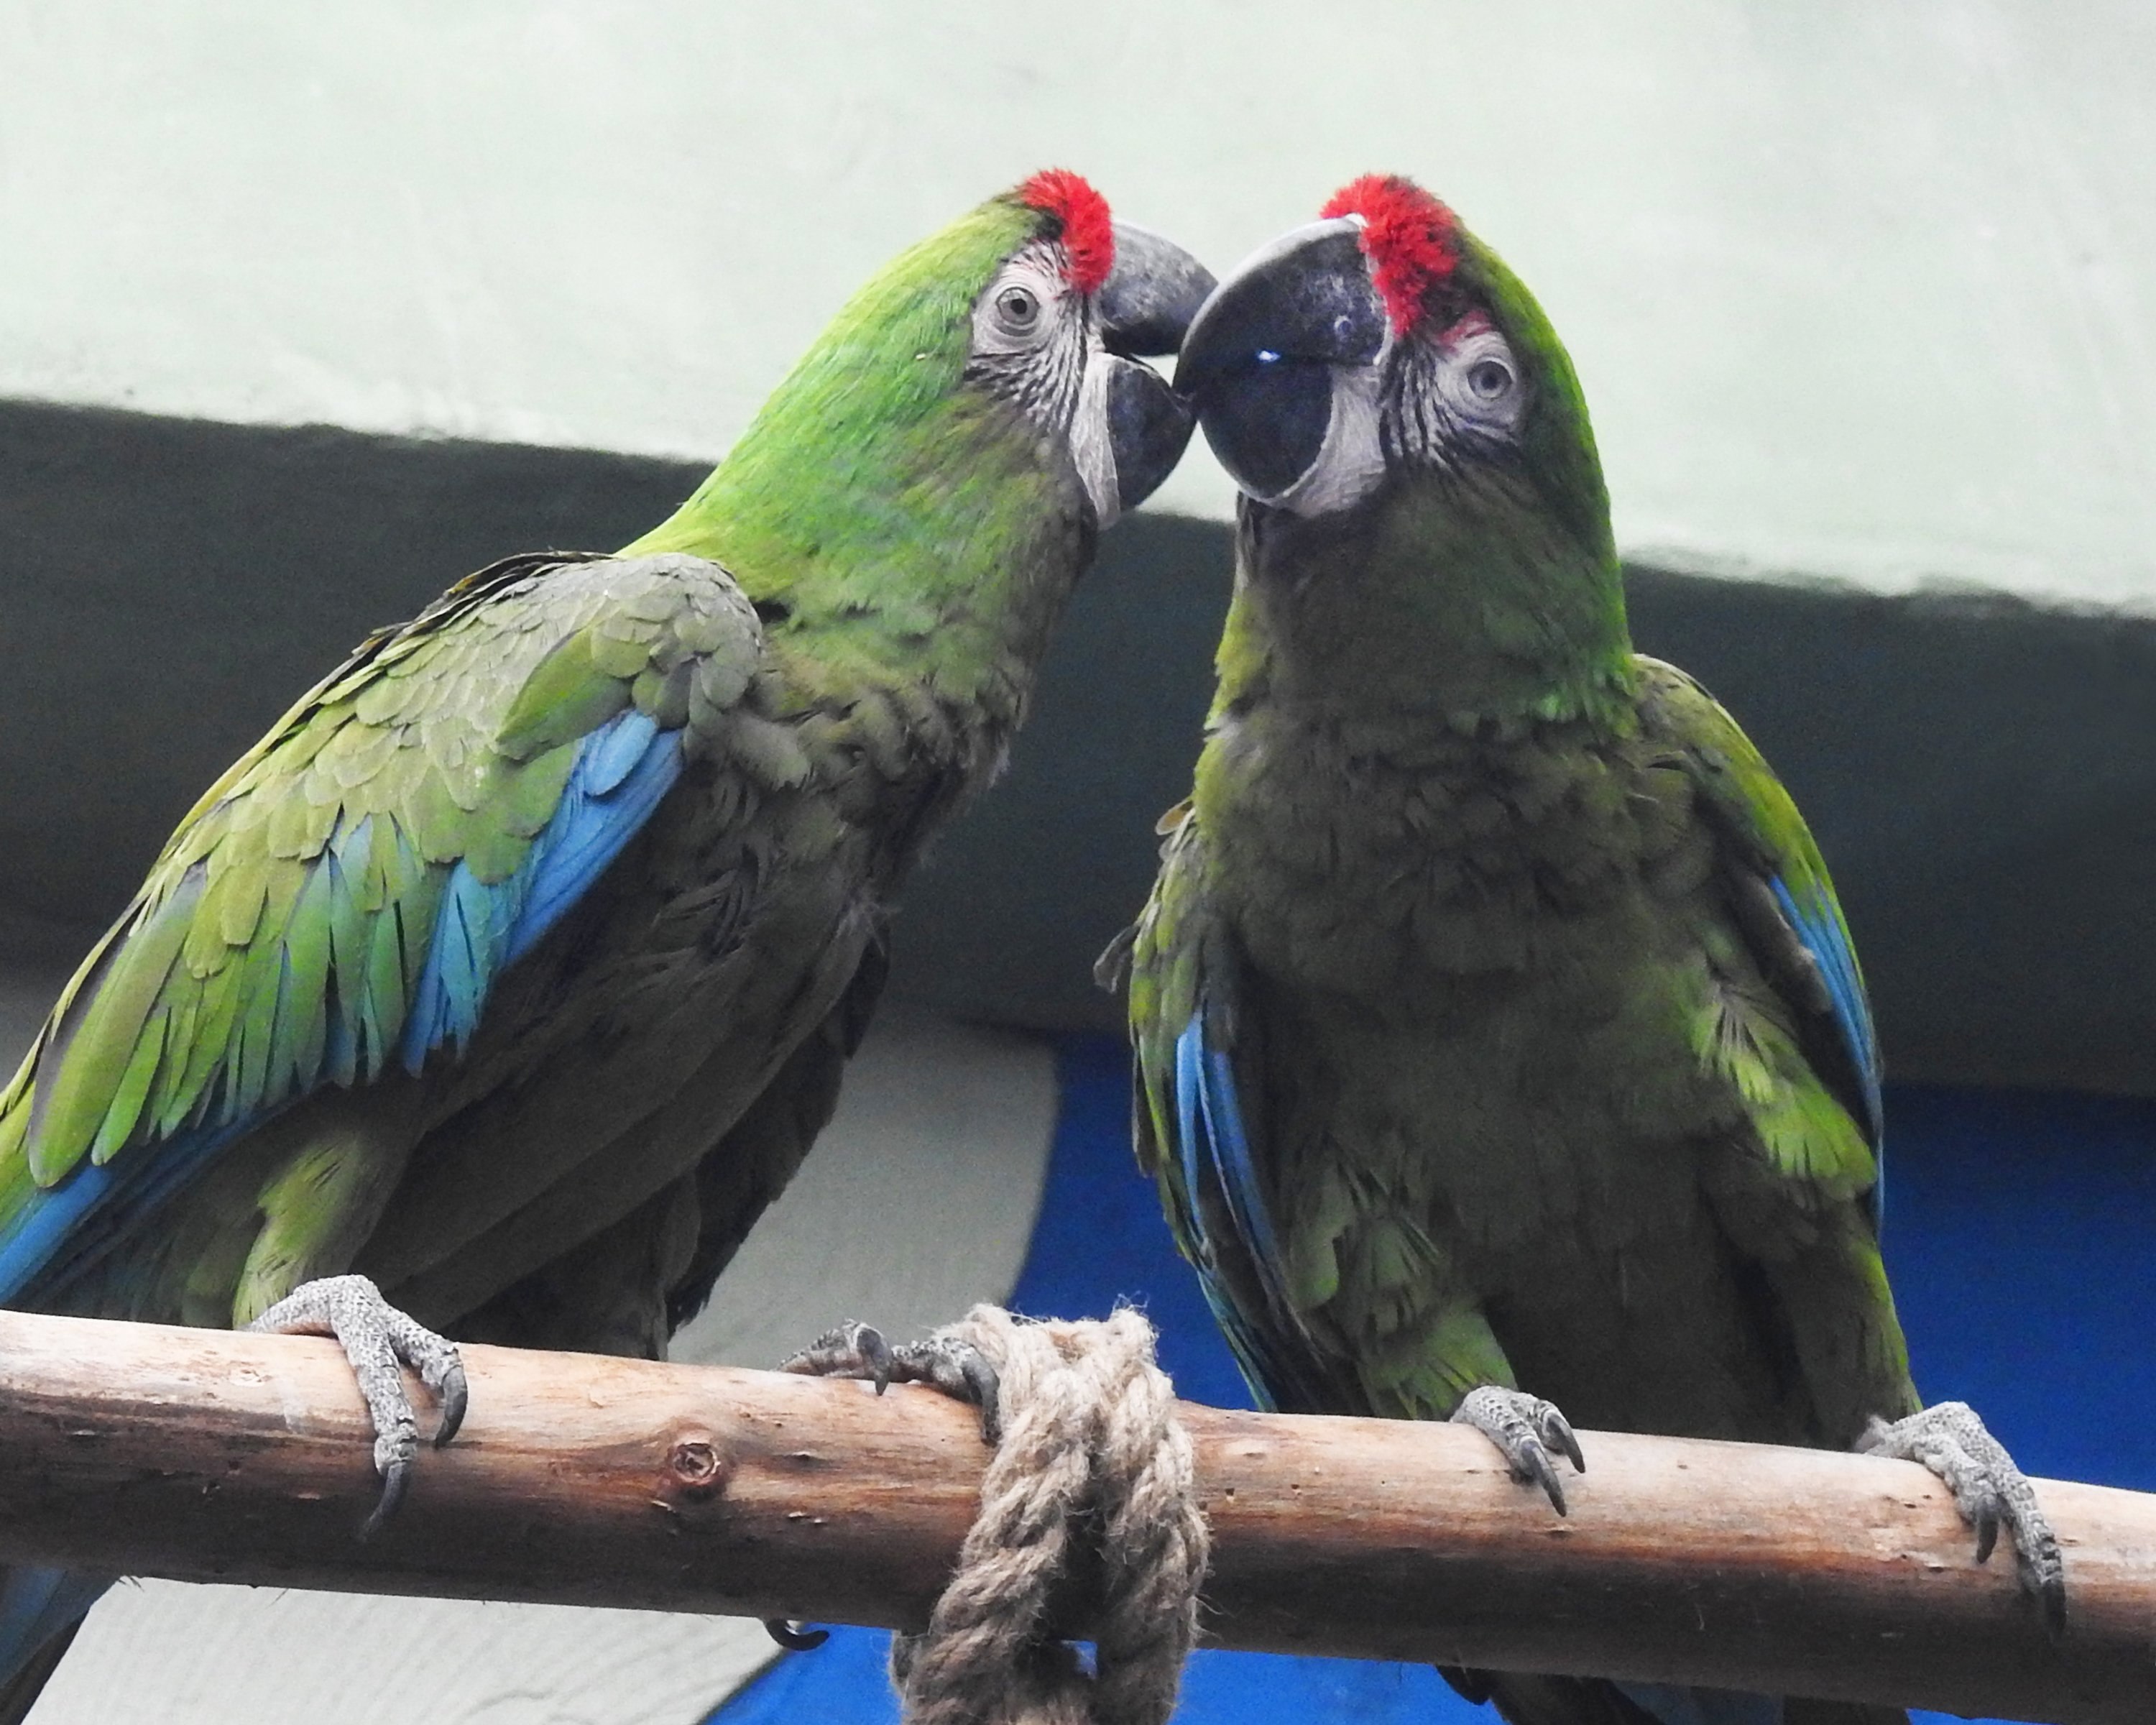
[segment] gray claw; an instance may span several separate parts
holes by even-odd
[[[1481,1432],[1502,1453],[1515,1479],[1541,1486],[1558,1515],[1568,1514],[1563,1491],[1549,1453],[1553,1448],[1568,1460],[1576,1471],[1584,1473],[1586,1466],[1576,1435],[1560,1410],[1552,1403],[1522,1391],[1485,1384],[1470,1392],[1450,1417],[1452,1423],[1465,1424]]]
[[[372,1540],[393,1516],[406,1496],[412,1471],[411,1461],[400,1458],[393,1461],[383,1474],[383,1486],[375,1507],[362,1526],[357,1537],[363,1543]]]
[[[1976,1537],[1976,1561],[1989,1561],[2003,1527],[2014,1548],[2020,1584],[2037,1600],[2049,1635],[2056,1640],[2064,1634],[2067,1617],[2062,1559],[2056,1534],[2039,1505],[2030,1481],[1967,1404],[1945,1401],[1891,1423],[1874,1418],[1856,1447],[1863,1452],[1918,1461],[1947,1484]]]
[[[1575,1432],[1560,1410],[1553,1404],[1545,1402],[1543,1405],[1544,1416],[1539,1430],[1545,1444],[1554,1444],[1567,1457],[1576,1472],[1584,1474],[1585,1467],[1584,1457]]]
[[[468,1409],[469,1396],[467,1379],[460,1359],[453,1359],[441,1384],[436,1386],[441,1408],[439,1421],[434,1441],[437,1448],[446,1445],[460,1430]]]
[[[1002,1432],[999,1404],[1000,1377],[996,1368],[979,1351],[968,1346],[964,1348],[966,1358],[961,1368],[968,1395],[980,1411],[982,1432],[984,1441],[993,1447],[999,1443]]]
[[[376,1433],[373,1461],[383,1483],[381,1497],[359,1532],[362,1540],[372,1538],[392,1517],[406,1494],[418,1446],[418,1420],[403,1381],[402,1367],[410,1366],[435,1395],[441,1409],[434,1444],[448,1444],[463,1424],[469,1401],[467,1378],[456,1346],[387,1302],[373,1282],[362,1276],[346,1275],[305,1282],[245,1327],[254,1332],[327,1335],[336,1340],[352,1368]]]
[[[973,1406],[979,1411],[983,1438],[992,1448],[1000,1441],[999,1374],[993,1363],[973,1344],[945,1336],[902,1345],[896,1353],[896,1371],[902,1380],[925,1383],[952,1399]]]
[[[827,1332],[808,1348],[783,1361],[778,1369],[805,1375],[845,1377],[875,1382],[880,1394],[890,1382],[919,1382],[979,1409],[983,1438],[992,1446],[1000,1440],[999,1376],[993,1364],[973,1344],[942,1336],[891,1348],[875,1327],[853,1321]]]
[[[795,1374],[845,1378],[873,1383],[879,1395],[884,1394],[893,1378],[896,1362],[892,1351],[880,1331],[873,1326],[850,1320],[824,1332],[806,1348],[782,1361],[777,1369]]]

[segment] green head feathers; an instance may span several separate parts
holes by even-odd
[[[892,261],[844,306],[756,417],[734,449],[677,514],[629,549],[684,551],[719,561],[784,629],[816,629],[826,651],[910,660],[950,687],[993,678],[995,656],[1012,650],[1028,659],[1105,526],[1151,490],[1179,457],[1192,424],[1188,408],[1133,356],[1176,342],[1212,280],[1192,259],[1157,236],[1112,224],[1106,201],[1078,175],[1052,169],[983,204]]]
[[[810,573],[827,551],[842,548],[852,556],[905,542],[920,506],[952,480],[944,440],[956,434],[969,443],[983,435],[982,403],[968,403],[961,394],[974,305],[997,270],[1024,245],[1049,234],[1053,219],[1008,193],[992,198],[893,259],[847,302],[752,421],[733,450],[674,516],[627,548],[628,552],[686,551],[723,562],[759,597],[771,597]]]

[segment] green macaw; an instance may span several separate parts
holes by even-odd
[[[2001,1520],[2051,1622],[2063,1609],[2058,1548],[2012,1462],[1959,1404],[1921,1412],[1879,1250],[1880,1060],[1862,980],[1826,868],[1791,798],[1729,715],[1682,671],[1632,652],[1604,482],[1581,390],[1564,350],[1527,289],[1439,202],[1405,179],[1368,177],[1224,280],[1188,330],[1176,378],[1240,490],[1236,584],[1218,655],[1218,689],[1190,801],[1169,818],[1159,880],[1140,921],[1103,962],[1106,979],[1127,965],[1140,1154],[1253,1386],[1277,1409],[1473,1423],[1563,1511],[1555,1454],[1582,1465],[1571,1425],[1875,1450],[1924,1460],[1952,1484],[1985,1554]],[[1459,1673],[1457,1682],[1522,1725],[1901,1720],[1899,1712],[1578,1680]]]
[[[886,918],[923,841],[998,770],[1056,619],[1102,531],[1166,476],[1188,439],[1190,413],[1136,354],[1171,352],[1211,277],[1168,241],[1113,223],[1099,193],[1060,169],[1038,174],[902,254],[844,307],[710,477],[673,516],[619,553],[518,556],[465,579],[413,621],[365,642],[203,795],[69,985],[0,1103],[0,1300],[20,1308],[194,1324],[321,1328],[346,1343],[375,1417],[385,1512],[408,1476],[418,1440],[397,1363],[412,1363],[442,1395],[444,1437],[461,1414],[461,1370],[439,1329],[485,1340],[656,1355],[823,1127],[882,979]],[[0,1719],[20,1718],[105,1580],[18,1568],[0,1587]]]

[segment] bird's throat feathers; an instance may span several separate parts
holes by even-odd
[[[675,516],[626,549],[685,552],[721,562],[742,584],[779,638],[803,653],[868,669],[877,661],[934,680],[942,695],[965,700],[975,681],[1007,681],[1014,659],[1029,660],[1091,551],[1095,531],[1075,467],[1016,410],[963,381],[974,300],[1000,262],[1037,230],[1038,213],[998,198],[901,254],[849,302],[766,403],[726,457]]]
[[[1304,519],[1245,501],[1239,521],[1236,589],[1219,653],[1216,718],[1262,701],[1307,703],[1326,710],[1435,719],[1455,726],[1537,720],[1614,719],[1629,709],[1635,679],[1618,562],[1606,545],[1587,544],[1525,493],[1508,486],[1419,475],[1389,480],[1383,493],[1348,516]]]

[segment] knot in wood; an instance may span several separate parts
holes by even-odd
[[[723,1487],[731,1471],[731,1462],[713,1438],[705,1433],[677,1437],[670,1446],[667,1458],[668,1477],[665,1484],[679,1492],[698,1497],[708,1496]]]

